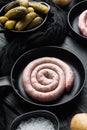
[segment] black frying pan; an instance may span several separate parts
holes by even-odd
[[[11,78],[11,83],[7,81],[9,80],[5,77],[5,85],[8,84],[6,85],[11,85],[16,93],[25,101],[34,105],[39,106],[45,106],[49,107],[54,106],[58,106],[66,103],[70,101],[76,97],[81,91],[84,86],[85,78],[85,72],[84,67],[82,63],[76,55],[65,49],[57,47],[49,46],[51,47],[47,46],[49,47],[45,47],[33,49],[25,53],[21,56],[18,59],[13,66],[11,71],[11,75],[10,80]],[[59,99],[55,101],[45,103],[39,102],[36,101],[29,97],[24,90],[22,80],[22,73],[27,64],[33,60],[41,57],[45,57],[44,56],[54,57],[62,59],[64,61],[69,64],[72,68],[74,72],[75,76],[75,78],[74,83],[72,89],[69,93],[65,92],[60,99]],[[2,79],[2,84],[4,83]]]
[[[87,37],[83,36],[79,30],[78,25],[78,18],[81,13],[85,10],[87,10],[87,0],[83,0],[85,1],[82,1],[73,6],[70,10],[68,14],[68,18],[67,16],[69,26],[75,37],[75,38],[86,41],[87,39]]]

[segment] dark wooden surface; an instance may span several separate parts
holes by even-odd
[[[85,69],[86,74],[86,78],[85,85],[82,91],[78,97],[78,98],[71,102],[67,104],[67,105],[60,108],[61,107],[51,108],[48,110],[51,111],[56,114],[59,119],[60,123],[60,130],[70,130],[69,125],[70,127],[70,121],[73,115],[80,112],[87,112],[87,45],[86,45],[87,43],[79,40],[80,39],[75,39],[73,35],[71,34],[72,35],[67,35],[64,41],[60,46],[61,47],[65,48],[72,52],[73,53],[75,53],[79,57],[83,64]],[[10,126],[12,122],[15,118],[16,117],[21,114],[26,112],[35,110],[40,109],[39,107],[35,107],[32,105],[30,105],[26,103],[16,95],[16,94],[13,90],[12,88],[6,95],[3,100],[3,104],[2,104],[4,108],[6,116],[6,130],[9,130]],[[3,34],[0,34],[0,50],[6,43],[7,45],[7,42]],[[72,2],[72,6],[73,4],[75,2]],[[2,41],[2,39],[3,37],[4,41]],[[47,109],[45,108],[40,108],[43,109]]]

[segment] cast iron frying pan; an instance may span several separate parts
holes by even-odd
[[[25,53],[20,57],[19,58],[15,63],[12,69],[11,74],[11,81],[13,88],[20,97],[27,102],[38,106],[58,106],[68,102],[75,98],[81,91],[84,85],[85,79],[85,72],[84,67],[82,63],[76,55],[69,51],[65,49],[57,47],[50,46],[50,47],[48,46],[46,47],[45,47],[33,49]],[[22,81],[22,73],[27,64],[33,60],[41,57],[46,57],[44,56],[53,57],[59,58],[69,64],[72,68],[74,72],[75,76],[74,84],[73,85],[72,89],[69,93],[65,92],[62,96],[62,97],[55,101],[45,103],[39,102],[34,100],[25,93]]]
[[[79,30],[78,25],[78,18],[81,13],[85,10],[87,10],[87,0],[85,1],[86,0],[82,1],[73,6],[70,10],[68,14],[68,18],[67,16],[69,26],[73,33],[76,38],[79,38],[83,40],[87,40],[87,37],[83,36]]]

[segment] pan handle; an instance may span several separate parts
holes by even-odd
[[[11,82],[10,77],[6,76],[2,77],[0,79],[0,96],[1,98],[4,94],[5,96],[5,93],[9,90],[7,89],[11,88],[12,84],[11,86]]]

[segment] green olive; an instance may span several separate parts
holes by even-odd
[[[7,22],[6,20],[5,27],[6,28],[10,30],[14,29],[16,22],[15,20],[8,20]]]
[[[0,19],[0,23],[3,24],[8,20],[8,18],[4,16],[1,16]]]
[[[28,7],[27,10],[28,13],[33,12],[34,12],[34,8],[32,7]]]

